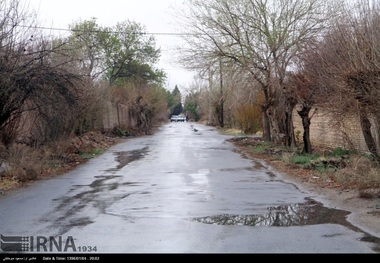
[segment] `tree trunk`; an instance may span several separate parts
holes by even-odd
[[[311,108],[312,107],[303,105],[300,111],[298,111],[298,113],[301,118],[304,132],[303,133],[303,144],[304,144],[303,148],[303,152],[309,154],[313,153],[312,152],[312,146],[310,138],[310,129],[311,119],[309,116],[310,110],[311,112]]]
[[[221,126],[223,129],[225,125],[224,124],[224,102],[222,102],[221,107],[221,114],[220,112],[221,117],[220,115],[221,121]]]
[[[291,99],[287,98],[286,101],[285,123],[285,142],[287,147],[295,147],[296,145],[296,141],[294,132],[293,117],[293,112],[297,102],[295,99]]]
[[[283,138],[280,131],[280,127],[278,117],[277,119],[276,108],[274,107],[269,107],[266,113],[267,113],[268,119],[269,119],[270,131],[271,136],[270,141],[276,145],[284,145]]]
[[[289,111],[285,113],[285,132],[286,146],[289,147],[294,147],[296,146],[296,142],[294,133],[293,118],[293,113],[290,111]]]
[[[223,128],[224,128],[224,100],[222,97],[220,105],[219,119],[220,127]]]
[[[263,140],[266,141],[270,141],[271,139],[271,133],[270,129],[269,118],[266,111],[267,111],[267,109],[265,105],[262,105],[262,116],[263,134]]]
[[[220,97],[221,95],[220,102],[220,117],[219,115],[220,121],[219,119],[220,125],[223,129],[224,127],[224,100],[223,83],[223,68],[222,59],[219,60],[220,66]]]
[[[375,140],[371,132],[371,123],[367,115],[367,111],[366,113],[365,109],[361,108],[359,112],[360,118],[360,122],[362,130],[363,135],[368,149],[373,156],[379,161],[380,161],[380,157],[377,151],[376,141]]]

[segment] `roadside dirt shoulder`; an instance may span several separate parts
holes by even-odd
[[[322,187],[317,184],[308,182],[288,173],[283,173],[279,171],[282,175],[284,179],[293,183],[300,189],[305,192],[310,193],[312,198],[317,201],[318,201],[331,208],[348,211],[352,213],[347,218],[347,220],[367,233],[380,238],[380,198],[373,198],[369,199],[361,198],[356,190],[342,189]]]
[[[349,222],[371,235],[380,238],[380,197],[364,198],[360,197],[359,192],[354,189],[344,189],[334,182],[322,182],[319,178],[314,176],[307,171],[290,167],[286,165],[282,162],[277,160],[273,160],[270,155],[262,154],[253,154],[246,145],[239,144],[237,141],[230,141],[236,146],[239,152],[247,158],[264,161],[265,163],[273,168],[275,173],[284,180],[292,182],[294,184],[302,191],[310,194],[313,199],[331,208],[348,211],[352,213],[346,218]]]

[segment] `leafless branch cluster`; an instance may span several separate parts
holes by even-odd
[[[48,36],[44,34],[35,26],[36,16],[27,5],[23,6],[22,1],[0,0],[0,143],[7,145],[17,141],[35,146],[73,134],[81,134],[94,129],[102,129],[103,119],[110,103],[116,106],[121,103],[128,107],[131,115],[135,116],[138,128],[146,130],[152,127],[153,123],[166,114],[164,92],[160,82],[164,77],[164,73],[154,68],[161,50],[155,48],[155,41],[153,37],[133,33],[142,31],[144,26],[130,21],[117,23],[115,33],[111,28],[99,26],[95,20],[81,21],[72,25],[69,37]],[[117,93],[111,91],[114,86],[125,90],[125,98],[117,97]]]
[[[260,91],[264,99],[261,104],[262,112],[264,138],[278,144],[291,146],[295,144],[292,117],[295,108],[303,120],[304,132],[304,152],[312,152],[309,135],[310,124],[316,109],[322,107],[333,113],[339,118],[344,118],[350,114],[358,114],[365,139],[370,152],[378,157],[379,152],[379,88],[380,6],[379,1],[360,0],[347,2],[342,1],[296,0],[289,1],[249,0],[241,0],[203,1],[193,0],[189,2],[190,11],[182,20],[187,31],[192,33],[185,37],[189,47],[183,50],[185,64],[200,71],[206,72],[216,65],[222,59],[241,69],[243,79],[248,73],[251,77],[251,89]],[[240,91],[241,86],[235,86],[236,93]],[[229,78],[228,72],[224,72],[224,78]]]

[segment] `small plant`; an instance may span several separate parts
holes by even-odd
[[[97,148],[95,149],[93,149],[89,151],[79,153],[79,156],[84,159],[91,159],[97,156],[102,154],[104,151],[103,149]]]
[[[338,148],[335,148],[331,154],[334,157],[338,157],[348,155],[350,154],[350,151],[342,148],[340,147],[336,147]]]
[[[252,151],[255,153],[262,153],[266,152],[271,148],[271,144],[268,142],[263,142],[259,143],[253,147]]]
[[[114,127],[113,132],[114,135],[120,137],[125,137],[129,135],[128,131],[126,131],[126,130],[119,127]]]
[[[293,163],[301,165],[305,165],[310,164],[312,160],[310,156],[298,155],[297,155],[293,157],[292,160]]]
[[[307,154],[308,155],[295,155],[291,158],[291,162],[295,164],[300,165],[306,167],[311,165],[313,161],[319,158],[319,155],[315,154],[311,155]]]
[[[329,164],[326,165],[322,163],[318,163],[315,167],[315,170],[320,173],[333,172],[337,171],[339,169],[333,165]]]

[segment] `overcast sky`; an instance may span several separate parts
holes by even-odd
[[[81,20],[88,20],[92,18],[96,18],[99,25],[104,26],[113,26],[122,21],[131,20],[144,25],[149,33],[176,33],[176,23],[173,14],[183,0],[83,0],[23,0],[38,13],[38,20],[40,25],[45,27],[68,28],[68,25]],[[171,90],[177,85],[182,89],[187,87],[191,83],[193,78],[193,74],[186,71],[174,63],[173,56],[173,48],[181,41],[178,36],[168,35],[155,35],[157,42],[157,47],[160,47],[162,51],[161,61],[158,67],[165,71],[168,75],[168,79],[166,87]]]

